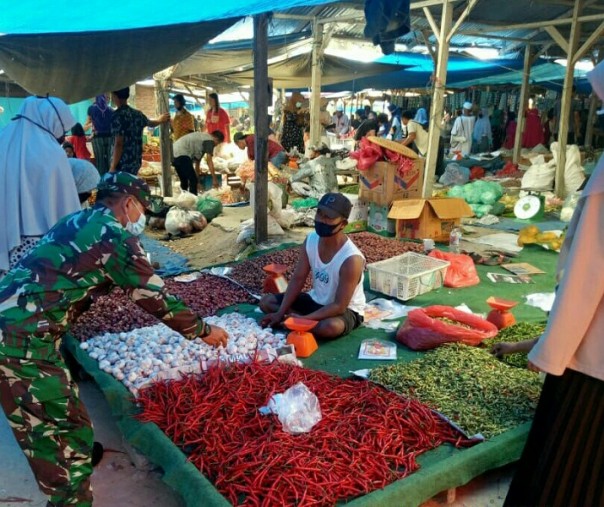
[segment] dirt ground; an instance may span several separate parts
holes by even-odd
[[[253,210],[247,205],[246,207],[225,207],[222,214],[216,218],[202,231],[186,237],[167,240],[164,244],[176,252],[188,258],[192,267],[200,269],[209,266],[231,262],[246,248],[247,244],[238,244],[236,241],[240,231],[241,222],[252,218]],[[311,229],[304,227],[295,227],[285,232],[285,236],[270,238],[266,247],[275,246],[284,242],[301,243]],[[147,227],[145,234],[155,239],[162,240],[166,235],[165,231],[153,231]]]

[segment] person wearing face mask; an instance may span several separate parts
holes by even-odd
[[[31,96],[25,99],[17,115],[0,133],[0,222],[0,278],[21,259],[59,219],[80,209],[78,195],[67,157],[60,143],[64,141],[65,134],[76,122],[67,105],[60,98]]]
[[[115,287],[121,287],[136,304],[188,339],[200,338],[212,346],[226,345],[228,338],[224,330],[207,324],[177,298],[167,293],[161,278],[155,274],[138,239],[145,226],[145,208],[149,206],[150,191],[146,183],[129,173],[106,174],[98,187],[97,202],[94,207],[77,212],[60,220],[28,254],[0,282],[0,402],[17,440],[26,455],[41,490],[48,498],[50,506],[72,506],[87,507],[92,505],[91,486],[93,435],[90,419],[58,349],[58,343],[78,317],[91,303],[92,296],[107,294]]]
[[[300,258],[285,293],[265,295],[260,302],[260,309],[267,314],[260,323],[267,328],[279,325],[290,315],[301,315],[318,323],[312,330],[314,336],[321,339],[332,339],[346,335],[362,324],[366,300],[363,289],[365,257],[343,231],[352,208],[351,202],[341,193],[327,193],[319,200],[315,221],[315,232],[311,232],[300,249]],[[312,290],[308,293],[301,292],[309,274],[312,276]]]
[[[182,94],[178,94],[174,96],[173,101],[176,112],[171,122],[173,141],[176,141],[186,135],[195,131],[195,117],[185,108],[186,102]]]

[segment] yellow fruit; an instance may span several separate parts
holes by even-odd
[[[539,234],[541,232],[539,228],[535,225],[531,225],[522,230],[524,231],[530,236],[535,236]]]

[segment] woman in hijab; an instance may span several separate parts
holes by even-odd
[[[424,129],[428,131],[429,126],[429,122],[427,112],[425,108],[421,107],[417,111],[413,120],[417,123],[421,124]]]
[[[0,133],[0,278],[22,258],[61,217],[81,209],[74,180],[69,163],[61,144],[66,133],[76,122],[67,105],[60,99],[53,97],[32,97],[25,99],[17,116]]]
[[[545,331],[528,355],[530,369],[547,373],[528,439],[505,501],[505,507],[532,505],[555,507],[604,505],[604,440],[601,435],[604,423],[604,273],[597,266],[604,264],[604,156],[602,156],[580,198],[562,246],[558,263],[558,290]],[[600,98],[604,98],[604,61],[587,75],[594,91]]]
[[[92,145],[95,158],[95,163],[98,171],[102,175],[109,171],[111,160],[112,140],[111,129],[111,125],[113,110],[108,104],[105,94],[96,95],[95,101],[88,109],[88,118],[83,130],[87,130],[92,127]]]
[[[479,114],[474,127],[473,136],[474,146],[473,153],[483,153],[490,150],[492,143],[492,130],[487,107],[483,108]]]
[[[69,161],[76,186],[79,200],[83,208],[87,206],[87,202],[92,194],[92,191],[96,189],[100,180],[100,176],[94,165],[88,161],[75,158],[70,158]]]
[[[389,104],[388,109],[391,114],[390,131],[391,139],[397,141],[401,140],[403,138],[403,134],[401,118],[402,113],[399,107],[394,104]]]

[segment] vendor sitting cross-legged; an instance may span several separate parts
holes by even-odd
[[[330,339],[346,335],[362,324],[365,302],[363,287],[365,260],[364,256],[343,231],[352,208],[351,202],[341,193],[328,193],[323,196],[319,202],[315,220],[315,232],[309,234],[302,246],[299,260],[285,294],[263,296],[260,305],[261,310],[267,314],[262,321],[263,326],[278,326],[287,316],[296,315],[319,322],[312,331],[316,338]],[[312,273],[312,290],[308,293],[301,292],[309,273]]]

